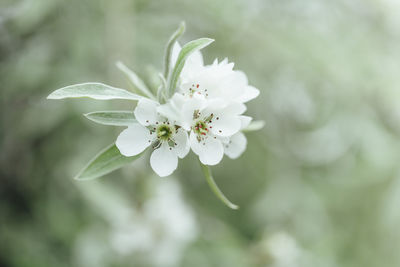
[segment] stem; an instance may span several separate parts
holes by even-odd
[[[232,209],[239,209],[239,206],[236,205],[229,201],[224,195],[218,187],[213,178],[211,172],[211,168],[210,170],[209,166],[205,165],[200,162],[201,167],[204,174],[207,182],[210,188],[217,197],[227,206]]]

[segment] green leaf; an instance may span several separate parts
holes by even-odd
[[[164,96],[165,89],[167,85],[166,81],[164,77],[160,72],[159,74],[159,78],[161,82],[161,84],[158,89],[157,92],[157,99],[160,104],[164,104],[166,101],[165,94]]]
[[[175,43],[178,39],[185,31],[185,23],[186,22],[182,21],[179,26],[177,30],[172,34],[168,42],[165,50],[164,63],[164,77],[167,78],[169,74],[171,56],[172,54],[173,47]]]
[[[123,99],[132,100],[138,100],[142,98],[142,97],[136,94],[130,92],[123,89],[113,87],[100,83],[96,83],[91,82],[73,85],[72,85],[59,89],[51,93],[47,98],[50,99],[55,99],[76,98],[87,97],[92,98],[98,100]]]
[[[186,59],[194,52],[203,48],[207,46],[214,41],[213,39],[205,38],[199,38],[201,39],[194,40],[184,45],[181,50],[179,54],[173,70],[168,80],[168,96],[170,97],[174,94],[178,80],[180,76],[180,74],[184,66]]]
[[[132,125],[132,124],[137,122],[135,118],[134,113],[131,111],[96,111],[98,112],[93,112],[85,114],[83,115],[86,117],[90,120],[97,123],[105,125],[122,126],[127,126]]]
[[[131,157],[126,157],[120,154],[118,149],[115,144],[113,144],[103,150],[92,159],[85,168],[83,168],[75,178],[77,180],[89,180],[97,178],[107,174],[139,158],[141,154]]]
[[[242,130],[243,132],[247,132],[256,131],[261,129],[265,126],[265,122],[260,120],[258,121],[252,121],[247,127]]]
[[[117,63],[116,61],[116,66],[124,73],[129,80],[135,87],[137,89],[143,94],[148,97],[154,100],[155,100],[155,96],[154,96],[146,85],[143,81],[143,80],[139,78],[139,77],[135,72],[130,69],[125,65],[122,62],[118,61]]]
[[[227,206],[232,209],[239,209],[239,207],[228,200],[218,187],[214,180],[210,170],[209,166],[205,165],[200,162],[201,167],[204,174],[207,182],[210,188],[215,195]]]

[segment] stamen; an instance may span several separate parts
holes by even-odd
[[[199,118],[200,114],[199,110],[195,110],[193,114],[193,119],[195,119]]]
[[[166,124],[162,124],[164,125],[159,126],[156,132],[157,134],[157,138],[164,141],[169,140],[172,136],[174,132],[173,133],[173,128],[172,128]]]
[[[158,140],[153,144],[152,148],[153,146],[153,149],[157,149],[161,146],[161,142]]]

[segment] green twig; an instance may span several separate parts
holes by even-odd
[[[201,167],[204,174],[207,182],[210,188],[217,197],[227,206],[232,209],[239,209],[239,206],[236,205],[229,201],[224,195],[218,187],[213,178],[209,166],[205,165],[200,162]]]

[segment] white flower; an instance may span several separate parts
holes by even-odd
[[[251,118],[242,115],[246,108],[244,103],[258,96],[259,91],[248,84],[246,75],[242,72],[233,70],[233,64],[225,60],[219,63],[216,59],[212,65],[204,66],[202,54],[197,51],[188,58],[180,76],[180,83],[177,93],[163,105],[148,99],[140,99],[134,113],[138,122],[125,129],[117,138],[116,144],[122,155],[129,156],[138,155],[151,145],[154,149],[150,158],[150,163],[154,171],[160,176],[170,175],[177,167],[178,159],[186,156],[190,148],[198,155],[201,162],[207,165],[217,165],[222,159],[224,154],[231,158],[238,158],[246,148],[247,140],[241,130],[250,122]],[[174,47],[171,63],[173,66],[181,47],[176,43]]]
[[[202,95],[195,95],[188,98],[177,92],[167,104],[159,106],[158,111],[165,116],[173,120],[184,129],[190,132],[190,146],[194,152],[198,155],[201,162],[207,165],[216,165],[222,160],[224,153],[224,143],[229,143],[230,137],[236,134],[242,128],[242,116],[240,116],[246,109],[245,104],[234,102],[227,102],[220,99],[216,99],[206,100]]]
[[[157,110],[158,102],[143,98],[138,103],[134,112],[137,122],[121,132],[116,141],[116,145],[123,156],[133,156],[142,152],[151,145],[154,150],[151,155],[150,162],[152,168],[161,177],[170,175],[177,167],[178,163],[178,157],[182,158],[186,156],[190,149],[188,141],[188,136],[186,131],[167,118],[158,115]]]
[[[204,66],[203,58],[200,52],[196,50],[187,60],[182,71],[180,88],[179,92],[186,96],[191,96],[195,94],[202,95],[207,99],[220,98],[226,101],[232,101],[242,103],[247,102],[255,98],[259,95],[259,90],[252,86],[248,85],[247,76],[241,71],[233,70],[234,63],[228,63],[227,58],[218,64],[217,58],[213,64]],[[175,62],[181,48],[178,43],[175,43],[171,62]]]

